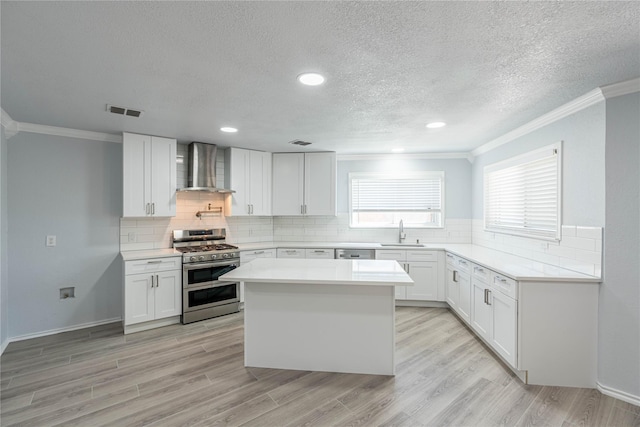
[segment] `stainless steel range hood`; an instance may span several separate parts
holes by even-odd
[[[177,191],[194,191],[224,193],[233,193],[236,191],[217,187],[216,176],[216,165],[217,145],[200,142],[191,142],[188,146],[187,171],[188,169],[187,186]]]

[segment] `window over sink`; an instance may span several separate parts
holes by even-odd
[[[404,227],[421,228],[442,228],[444,223],[444,171],[424,171],[420,172],[382,173],[349,173],[349,197],[350,227],[391,228],[397,227],[402,219]]]

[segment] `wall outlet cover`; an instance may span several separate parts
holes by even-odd
[[[55,247],[56,245],[56,240],[57,240],[55,235],[47,235],[46,238],[46,246],[49,247]]]

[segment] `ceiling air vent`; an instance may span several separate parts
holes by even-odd
[[[295,141],[290,141],[289,143],[294,145],[305,146],[310,145],[313,143],[300,140],[293,140]]]
[[[107,104],[107,111],[115,114],[124,115],[131,117],[141,117],[144,111],[140,110],[136,110],[128,108],[120,107],[112,105]]]

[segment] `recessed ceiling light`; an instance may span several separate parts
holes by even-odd
[[[446,123],[444,122],[431,122],[426,125],[426,127],[431,129],[440,128],[446,126]]]
[[[391,151],[394,153],[399,153],[404,152],[404,148],[393,148]]]
[[[299,82],[305,85],[314,86],[320,85],[324,83],[325,79],[321,74],[315,73],[302,73],[304,74],[300,74],[297,78]]]
[[[238,132],[238,130],[237,128],[229,127],[222,127],[219,129],[223,132],[230,133],[234,133]]]

